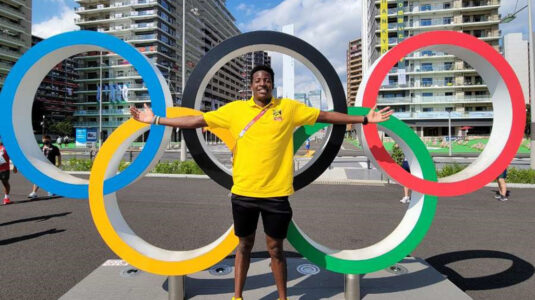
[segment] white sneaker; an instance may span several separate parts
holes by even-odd
[[[410,202],[410,197],[404,196],[406,197],[403,197],[400,201],[401,203],[406,204]]]
[[[28,195],[28,199],[29,198],[33,199],[38,197],[37,193],[36,192],[32,192]]]
[[[52,197],[56,195],[50,192],[49,192],[47,193],[48,197]]]

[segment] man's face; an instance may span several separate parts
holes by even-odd
[[[271,76],[268,72],[260,70],[254,73],[251,85],[251,89],[253,93],[255,99],[262,101],[266,101],[271,99],[272,97],[273,82],[272,81]]]
[[[43,144],[50,144],[50,139],[44,138],[42,140]]]

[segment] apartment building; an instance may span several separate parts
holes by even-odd
[[[182,95],[182,68],[185,68],[186,80],[202,56],[217,44],[230,37],[240,33],[235,24],[235,20],[225,6],[225,0],[210,0],[186,1],[186,10],[185,63],[182,67],[182,1],[172,0],[75,0],[81,6],[75,9],[80,18],[75,21],[83,30],[92,30],[115,35],[138,49],[161,71],[168,83],[175,105],[181,105]],[[77,70],[80,72],[79,87],[76,100],[77,108],[75,115],[79,118],[74,127],[98,127],[99,109],[99,100],[103,105],[103,136],[107,135],[129,117],[128,107],[133,104],[139,107],[150,101],[147,89],[142,79],[130,63],[112,52],[92,52],[80,57]],[[206,89],[203,100],[202,109],[208,110],[238,98],[240,86],[242,81],[241,72],[243,65],[240,60],[233,60],[218,71]],[[103,99],[98,99],[101,92]]]
[[[490,134],[493,116],[492,105],[487,87],[476,71],[463,61],[447,53],[426,50],[412,53],[391,70],[380,91],[377,104],[385,106],[389,105],[396,111],[395,115],[411,126],[422,136],[432,136],[447,135],[448,118],[452,120],[453,133],[460,136],[465,129],[470,129],[470,134]],[[433,30],[451,30],[470,34],[486,42],[499,51],[501,34],[499,29],[500,17],[498,10],[500,6],[500,0],[441,0],[437,1],[423,0],[367,0],[363,6],[363,67],[365,71],[385,52],[399,43],[405,38]]]
[[[31,47],[31,16],[32,0],[0,0],[0,91],[11,68],[22,54]]]
[[[78,86],[74,81],[78,78],[78,74],[75,70],[75,62],[73,58],[68,58],[57,64],[46,76],[42,81],[36,93],[32,109],[32,124],[35,132],[43,133],[42,123],[44,118],[46,123],[51,124],[59,121],[63,121],[73,116],[75,110],[74,97]],[[42,37],[32,36],[32,45],[42,41]]]
[[[241,99],[248,99],[252,96],[252,92],[250,88],[250,84],[251,80],[250,73],[254,67],[261,65],[271,66],[271,58],[266,51],[257,51],[255,52],[251,52],[243,55],[244,68],[242,74],[243,79],[242,90],[240,91],[240,95]]]
[[[360,38],[349,42],[349,47],[348,47],[346,60],[347,64],[347,106],[354,106],[357,93],[359,87],[362,81],[363,70],[362,67],[362,41]]]

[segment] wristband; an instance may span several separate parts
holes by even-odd
[[[363,122],[362,123],[363,125],[367,125],[369,121],[368,120],[367,116],[364,116]]]

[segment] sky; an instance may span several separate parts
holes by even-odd
[[[227,7],[236,20],[236,24],[243,33],[254,30],[273,30],[280,31],[283,25],[293,23],[295,27],[294,35],[306,41],[319,50],[331,63],[346,87],[346,50],[349,41],[360,37],[361,19],[361,1],[351,0],[264,0],[260,1],[226,0]],[[32,33],[45,38],[63,32],[77,29],[73,19],[77,17],[73,9],[79,5],[72,0],[33,0]],[[295,92],[306,92],[319,88],[319,84],[315,79],[310,71],[300,63],[296,63],[296,83]],[[502,33],[522,32],[527,39],[528,23],[528,9],[524,9],[513,22],[501,26]],[[502,17],[526,5],[528,0],[502,0],[500,11]],[[272,65],[276,74],[282,74],[282,55],[272,54]],[[275,82],[277,86],[281,85],[282,76],[278,76]]]

